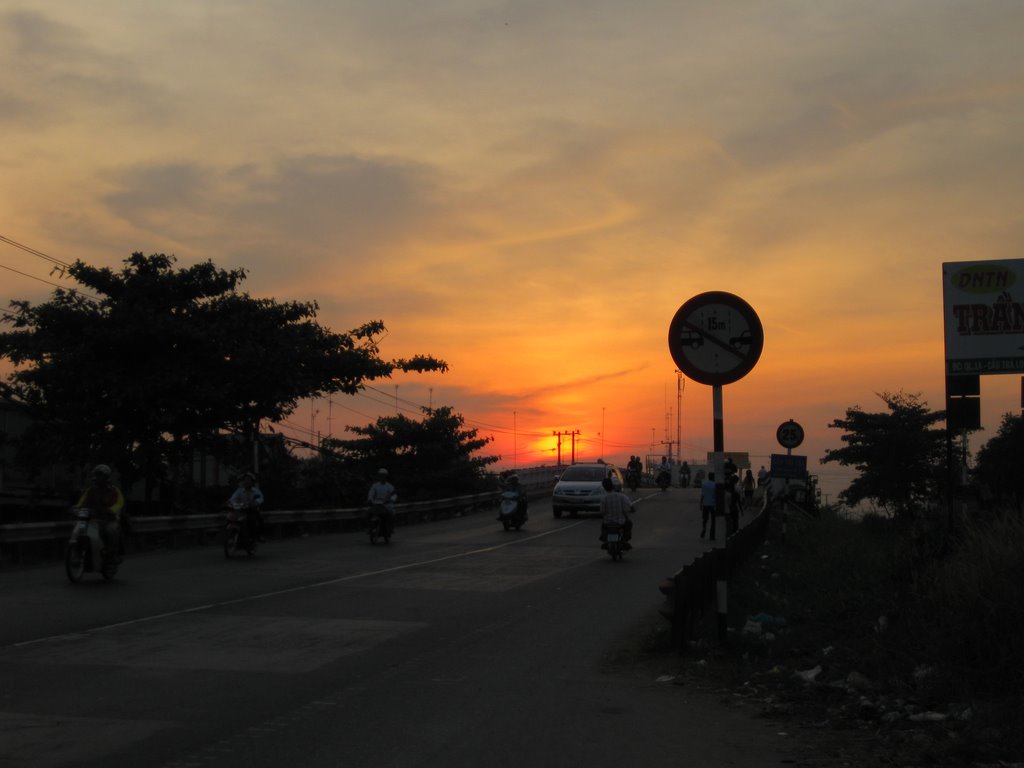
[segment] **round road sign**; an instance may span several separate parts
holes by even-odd
[[[790,450],[799,446],[804,441],[804,431],[801,425],[793,420],[790,420],[780,425],[777,430],[777,440],[781,446]]]
[[[735,295],[725,292],[716,291],[700,294],[686,301],[678,310],[670,323],[668,341],[671,355],[681,372],[697,382],[710,385],[721,385],[735,382],[750,372],[760,357],[764,341],[762,325],[757,315],[747,302]]]

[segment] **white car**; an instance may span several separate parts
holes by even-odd
[[[563,511],[575,515],[580,512],[599,512],[601,497],[605,492],[601,482],[607,477],[611,478],[615,490],[621,491],[623,487],[623,479],[620,471],[615,465],[603,463],[582,463],[568,466],[558,479],[553,491],[552,504],[554,517],[561,518]]]

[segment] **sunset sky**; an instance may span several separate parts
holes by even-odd
[[[381,318],[388,328],[383,357],[430,353],[449,362],[450,372],[375,382],[367,394],[304,405],[283,428],[295,437],[334,433],[398,408],[415,417],[417,405],[450,405],[486,436],[505,467],[555,462],[555,431],[579,431],[578,456],[623,461],[631,454],[664,453],[676,436],[677,378],[667,344],[668,323],[682,302],[710,289],[734,292],[754,307],[765,329],[764,353],[752,373],[724,390],[726,449],[751,452],[755,469],[777,451],[776,426],[791,418],[805,426],[804,453],[832,496],[843,486],[839,468],[817,461],[841,436],[827,425],[851,406],[883,410],[877,392],[905,390],[943,409],[942,262],[1024,258],[1024,4],[1018,0],[841,2],[529,0],[318,0],[193,2],[0,0],[0,234],[58,259],[118,267],[132,251],[175,254],[183,265],[205,260],[250,271],[245,288],[255,295],[318,301],[321,323],[341,331]],[[45,300],[58,278],[45,260],[0,242],[0,299]],[[683,455],[701,460],[712,447],[711,388],[687,380],[681,399]],[[1020,408],[1020,376],[983,380],[985,440],[1005,413]]]

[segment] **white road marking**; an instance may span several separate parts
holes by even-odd
[[[304,585],[176,610],[96,627],[75,632],[58,634],[19,642],[9,646],[19,648],[91,634],[214,609],[322,587],[396,572],[499,550],[511,546],[517,545],[570,529],[586,522],[581,520],[558,528],[508,542],[436,558],[399,565],[388,568],[358,573]]]

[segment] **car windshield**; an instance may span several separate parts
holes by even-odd
[[[602,481],[607,474],[607,469],[603,467],[581,466],[578,465],[567,468],[560,478],[565,481]]]

